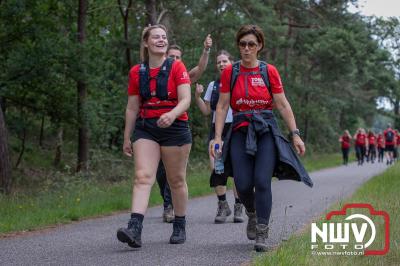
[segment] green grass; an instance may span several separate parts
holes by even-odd
[[[73,175],[73,157],[69,160],[63,162],[62,167],[53,171],[49,171],[52,162],[51,158],[52,154],[41,149],[34,154],[28,153],[21,165],[21,170],[15,171],[18,176],[16,182],[17,188],[11,196],[0,195],[0,235],[9,232],[33,230],[51,225],[67,223],[89,217],[111,214],[116,211],[126,210],[130,209],[132,191],[130,178],[133,172],[132,161],[119,154],[115,156],[111,156],[105,152],[97,151],[91,157],[91,168],[97,170],[86,175]],[[209,170],[207,158],[193,156],[189,164],[187,180],[190,197],[212,194],[214,190],[209,187]],[[341,163],[339,155],[329,155],[312,158],[305,158],[306,169],[319,169]],[[157,185],[154,185],[148,205],[153,206],[161,204],[162,200],[159,194]],[[228,183],[228,187],[232,188],[232,179]],[[31,166],[40,165],[35,168]],[[102,158],[111,158],[106,160]]]
[[[316,154],[308,156],[301,158],[304,165],[308,172],[310,172],[326,168],[337,166],[342,164],[342,155],[338,153],[333,153],[335,154]]]
[[[400,251],[399,247],[400,243],[400,227],[398,226],[400,222],[400,217],[399,213],[400,205],[399,191],[400,187],[400,164],[398,163],[382,174],[373,178],[357,190],[355,194],[350,198],[332,207],[328,212],[334,210],[338,210],[346,203],[369,203],[377,210],[384,210],[390,215],[390,252],[383,256],[324,256],[312,255],[310,248],[311,243],[310,226],[307,226],[306,230],[301,234],[290,238],[289,241],[285,242],[275,250],[254,258],[252,264],[257,265],[341,265],[358,265],[362,266],[367,265],[400,265]],[[383,239],[382,234],[378,234],[377,242],[382,243]],[[320,222],[325,219],[322,215],[318,221]]]

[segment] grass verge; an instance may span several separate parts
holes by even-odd
[[[382,174],[373,178],[357,190],[355,194],[350,198],[332,207],[328,212],[334,210],[339,210],[345,203],[369,203],[377,210],[382,210],[387,212],[390,217],[390,250],[386,255],[380,256],[360,256],[338,255],[317,255],[311,253],[311,237],[310,226],[308,226],[306,231],[298,235],[292,237],[281,245],[275,250],[254,258],[252,264],[257,266],[266,265],[352,265],[350,266],[359,265],[400,265],[400,251],[399,247],[400,243],[400,229],[398,225],[400,222],[399,214],[400,204],[399,192],[400,184],[400,163],[398,163]],[[377,220],[381,231],[378,230],[377,237],[374,242],[378,243],[375,249],[382,248],[384,240],[382,230],[383,226],[382,221]],[[318,220],[317,224],[324,220],[325,216],[321,216]]]

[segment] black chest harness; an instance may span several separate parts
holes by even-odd
[[[172,65],[174,60],[168,57],[163,63],[156,77],[150,77],[150,70],[148,62],[141,63],[139,70],[139,89],[141,98],[145,101],[148,101],[151,97],[156,97],[161,100],[166,100],[170,99],[168,96],[168,80]],[[156,79],[156,95],[151,95],[150,87],[150,83],[151,79]]]

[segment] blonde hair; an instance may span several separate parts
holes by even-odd
[[[151,30],[158,28],[162,29],[163,30],[167,33],[167,30],[165,26],[161,24],[158,24],[154,25],[149,25],[149,26],[144,28],[144,29],[141,36],[140,53],[140,58],[141,62],[147,62],[149,61],[149,57],[148,48],[144,45],[147,41],[150,35]]]

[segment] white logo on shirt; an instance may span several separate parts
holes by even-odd
[[[265,86],[265,84],[262,78],[260,77],[251,77],[251,85],[255,87],[256,86]]]
[[[187,72],[183,72],[182,74],[182,78],[180,79],[189,79],[189,76]]]

